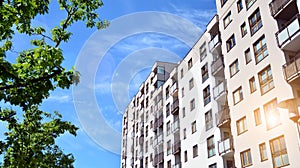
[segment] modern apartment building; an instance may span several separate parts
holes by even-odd
[[[299,125],[300,87],[300,0],[216,0],[217,13],[208,24],[206,30],[182,61],[177,64],[158,62],[153,66],[152,71],[128,106],[123,117],[123,134],[121,167],[144,168],[152,167],[161,168],[190,168],[199,167],[216,168],[253,167],[257,168],[278,167],[296,168],[300,167],[300,162],[297,160],[300,156]]]

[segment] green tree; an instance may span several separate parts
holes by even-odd
[[[0,100],[21,108],[23,115],[19,120],[14,109],[0,109],[0,120],[7,123],[8,132],[4,134],[6,139],[0,140],[0,155],[4,155],[4,159],[0,167],[72,167],[75,158],[70,154],[64,154],[60,148],[55,143],[55,139],[66,132],[76,135],[77,128],[70,122],[62,121],[62,117],[57,111],[53,114],[41,111],[38,107],[44,99],[47,99],[52,91],[58,88],[68,89],[72,84],[79,82],[79,73],[72,69],[68,70],[62,66],[64,58],[61,46],[63,42],[67,43],[72,34],[69,30],[70,26],[79,21],[84,21],[87,27],[91,28],[96,27],[101,30],[109,25],[108,21],[100,19],[97,10],[104,5],[101,0],[58,0],[59,8],[65,12],[65,16],[56,27],[53,27],[49,33],[43,26],[33,26],[32,22],[37,16],[49,14],[49,6],[50,0],[0,0]],[[13,50],[13,37],[19,34],[27,35],[31,40],[30,42],[32,47],[17,53],[17,58],[12,62],[9,58],[11,54],[16,54]]]

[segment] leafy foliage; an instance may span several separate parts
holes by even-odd
[[[0,142],[0,155],[4,153],[4,158],[3,167],[72,167],[75,158],[70,154],[64,154],[60,148],[55,143],[55,139],[67,131],[76,136],[76,127],[70,123],[61,120],[61,115],[57,112],[53,115],[39,110],[38,107],[44,99],[49,98],[50,92],[58,88],[68,89],[71,85],[79,83],[79,73],[73,69],[67,70],[62,65],[64,58],[62,50],[60,47],[61,43],[68,42],[72,34],[69,30],[70,26],[79,21],[84,21],[88,28],[96,27],[101,30],[109,25],[108,21],[99,19],[97,10],[104,5],[101,0],[58,0],[60,9],[66,13],[65,17],[49,33],[41,26],[33,26],[32,22],[36,16],[48,14],[50,0],[0,0],[0,100],[15,106],[19,106],[23,111],[23,116],[22,120],[16,118],[16,112],[12,109],[6,109],[0,110],[0,120],[6,122],[9,131],[5,134],[6,138]],[[26,35],[32,39],[31,42],[32,47],[17,53],[18,55],[15,61],[9,61],[9,54],[13,53],[13,37],[17,34],[21,34]]]

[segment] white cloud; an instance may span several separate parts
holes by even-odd
[[[52,95],[47,99],[44,101],[53,101],[61,103],[67,103],[72,101],[71,97],[68,95]]]

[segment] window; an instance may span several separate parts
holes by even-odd
[[[165,94],[167,100],[170,95],[170,87],[168,85],[166,88],[166,91]]]
[[[240,87],[234,91],[233,94],[233,99],[234,105],[235,105],[241,101],[243,100],[243,96],[242,87]]]
[[[147,124],[146,128],[146,132],[145,133],[147,138],[148,136],[148,132],[149,126]]]
[[[181,69],[180,74],[181,78],[183,78],[183,73],[184,75],[183,69]]]
[[[186,128],[184,128],[183,131],[183,138],[186,139]]]
[[[246,117],[244,117],[240,119],[236,122],[237,127],[237,131],[238,135],[239,135],[247,131]]]
[[[203,43],[200,48],[200,60],[203,61],[203,60],[207,55],[206,47],[206,43]]]
[[[184,97],[184,86],[181,90],[182,94],[182,97]]]
[[[183,118],[184,118],[186,114],[185,113],[185,107],[182,108],[182,112]]]
[[[256,85],[255,78],[253,77],[249,79],[250,93],[252,93],[256,91],[257,89],[256,90]]]
[[[280,119],[280,114],[277,108],[277,100],[275,99],[273,100],[268,103],[264,105],[265,119],[266,119],[267,127],[268,130],[273,128],[281,124]]]
[[[193,158],[197,157],[198,155],[198,147],[199,146],[195,145],[193,147]]]
[[[209,158],[215,155],[215,149],[214,136],[212,136],[207,139],[207,144],[208,158]]]
[[[153,120],[151,120],[150,123],[150,127],[152,130],[153,126]]]
[[[252,61],[250,50],[249,48],[244,52],[245,58],[246,64],[247,64]]]
[[[157,73],[160,74],[164,74],[165,72],[165,71],[164,67],[158,66],[157,69]]]
[[[194,82],[193,77],[191,80],[190,78],[189,85],[189,90],[191,90],[194,86]]]
[[[170,139],[167,143],[167,156],[170,155],[172,150],[171,145],[171,141]]]
[[[146,157],[145,160],[145,168],[148,168],[148,157]]]
[[[248,166],[252,165],[252,160],[251,153],[250,149],[247,150],[240,153],[240,154],[242,166],[243,168]]]
[[[154,161],[153,160],[153,154],[151,152],[150,157],[150,162]]]
[[[281,136],[272,140],[270,140],[271,156],[272,154],[273,167],[276,168],[282,167],[288,165],[289,163],[288,155],[284,138],[284,136]]]
[[[238,12],[240,12],[243,8],[242,0],[238,0],[237,5]]]
[[[203,83],[209,78],[208,69],[208,63],[206,63],[201,69],[202,79],[202,83]]]
[[[210,86],[211,85],[208,85],[203,91],[204,106],[211,102]]]
[[[236,44],[234,34],[226,41],[227,52],[229,52],[235,45]]]
[[[153,145],[153,137],[150,137],[150,145]]]
[[[168,117],[169,116],[171,112],[169,111],[171,111],[170,108],[170,104],[169,102],[166,106],[166,117]]]
[[[148,150],[148,141],[146,141],[145,146],[145,151],[147,154]]]
[[[260,13],[259,8],[248,18],[249,22],[250,29],[251,35],[255,34],[263,25],[262,24],[261,16]]]
[[[257,0],[245,0],[247,9],[249,9],[256,1]]]
[[[254,114],[255,122],[256,126],[261,124],[262,122],[261,118],[260,109],[259,108],[255,110],[254,109]]]
[[[194,121],[191,125],[192,130],[192,134],[196,132],[197,130],[196,125],[196,121]]]
[[[206,131],[207,131],[213,127],[213,123],[212,112],[210,109],[209,111],[205,113],[205,125]]]
[[[167,136],[171,134],[171,125],[169,120],[167,123]]]
[[[260,86],[261,92],[262,95],[266,93],[275,87],[274,86],[274,85],[272,73],[270,65],[269,66],[262,70],[262,71],[258,73]]]
[[[240,30],[241,28],[241,34],[243,38],[247,33],[246,23],[245,22],[241,25]]]
[[[171,161],[170,159],[167,163],[167,168],[171,168]]]
[[[224,20],[223,18],[224,29],[231,23],[232,19],[231,15],[231,11],[225,16]]]
[[[191,69],[193,65],[192,58],[188,61],[188,69]]]
[[[223,5],[228,1],[226,0],[220,0],[221,2],[221,7],[223,7]]]
[[[187,162],[188,160],[188,158],[187,151],[184,151],[184,162]]]
[[[192,99],[190,102],[190,111],[194,110],[195,108],[195,99]]]
[[[266,43],[265,38],[263,35],[258,41],[253,44],[254,51],[256,63],[258,63],[264,59],[264,58],[268,56],[268,52]]]
[[[264,161],[268,159],[267,156],[266,145],[267,144],[263,143],[259,145],[259,148],[261,161]]]
[[[217,168],[217,163],[215,163],[210,165],[209,164],[209,168]]]
[[[239,66],[238,59],[236,59],[229,67],[230,73],[230,77],[233,77],[235,74],[239,72]]]

